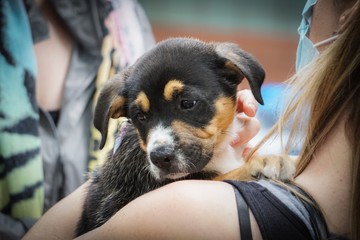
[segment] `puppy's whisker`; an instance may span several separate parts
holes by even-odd
[[[192,161],[185,161],[188,163],[186,167],[189,169],[194,168],[196,168],[196,166],[194,162]]]

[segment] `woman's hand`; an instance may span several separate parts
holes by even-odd
[[[224,174],[217,177],[214,179],[220,181],[229,179],[243,181],[256,179],[259,176],[264,176],[271,179],[286,181],[293,179],[294,173],[296,168],[297,158],[286,155],[266,155],[262,156],[255,154],[242,166],[225,174]],[[240,148],[244,148],[242,155],[246,158],[252,147],[247,143],[260,131],[260,122],[254,117],[258,108],[258,104],[250,90],[246,89],[244,90],[239,90],[237,94],[237,113],[238,111],[237,119],[242,122],[241,128],[237,129],[236,136],[230,145],[234,148],[238,147]]]
[[[237,120],[242,122],[242,127],[236,130],[236,137],[232,140],[231,145],[233,148],[239,147],[243,147],[243,145],[247,143],[259,132],[260,128],[260,122],[254,117],[256,113],[258,108],[258,104],[250,90],[246,89],[238,91],[237,96],[237,109],[238,115],[236,116]],[[246,147],[243,153],[243,156],[247,155],[251,147]]]
[[[246,115],[250,117],[254,117],[257,111],[258,107],[258,103],[249,89],[242,89],[244,90],[239,90],[237,93],[237,112],[240,113],[245,113]]]

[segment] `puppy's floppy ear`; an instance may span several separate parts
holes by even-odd
[[[255,98],[260,104],[264,104],[261,94],[260,89],[265,77],[265,72],[263,68],[253,56],[246,52],[240,49],[236,44],[230,43],[218,43],[214,45],[216,52],[223,61],[222,64],[225,69],[225,73],[230,81],[237,85],[241,83],[241,82],[244,77],[248,80],[253,94]]]
[[[94,115],[94,126],[100,131],[102,136],[100,146],[100,150],[104,147],[106,140],[108,132],[108,126],[110,117],[113,118],[118,118],[126,115],[127,99],[125,88],[125,82],[132,70],[128,68],[106,81],[103,87],[100,92],[95,108]]]

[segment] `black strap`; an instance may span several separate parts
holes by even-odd
[[[287,184],[299,193],[308,198],[309,202],[306,201],[302,199],[300,199],[303,205],[309,213],[310,221],[313,227],[316,238],[317,239],[328,239],[329,237],[329,232],[323,215],[321,212],[319,207],[316,202],[312,197],[311,195],[310,195],[297,185],[291,183],[287,183]],[[294,193],[293,195],[297,197]]]
[[[345,236],[338,235],[330,233],[324,217],[319,206],[318,205],[311,195],[301,188],[293,183],[288,182],[287,184],[299,193],[306,197],[310,201],[306,201],[302,199],[300,199],[300,201],[309,213],[310,221],[313,227],[316,239],[322,239],[343,240],[349,240],[349,238]]]
[[[244,199],[242,195],[237,188],[233,187],[236,199],[238,212],[238,216],[240,228],[240,232],[241,238],[243,240],[252,240],[251,226],[250,221],[249,209],[248,205]]]
[[[280,240],[286,240],[290,239],[295,240],[307,240],[312,238],[308,228],[302,220],[276,197],[264,187],[254,182],[245,182],[224,180],[235,187],[242,195],[242,196],[251,210],[259,227],[259,229],[264,240],[271,240],[275,239]],[[242,225],[241,227],[241,232],[247,230]],[[244,214],[240,214],[242,219]]]
[[[264,240],[281,239],[287,240],[290,239],[310,239],[312,238],[309,230],[301,219],[286,206],[275,196],[264,187],[254,182],[244,182],[224,180],[233,186],[237,202],[239,217],[239,221],[241,228],[241,239],[252,239],[249,212],[250,208],[258,224],[261,233]],[[286,183],[295,191],[307,198],[308,198],[308,202],[301,198],[298,198],[309,214],[310,222],[315,235],[315,239],[329,239],[344,240],[349,239],[344,236],[340,236],[329,233],[323,214],[321,212],[319,207],[313,198],[301,188],[291,183]],[[297,194],[291,193],[297,198]]]

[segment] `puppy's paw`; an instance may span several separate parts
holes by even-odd
[[[248,161],[250,174],[254,177],[264,176],[268,178],[277,180],[286,181],[292,180],[296,169],[296,158],[286,155],[266,155],[264,156],[255,156]]]
[[[292,180],[295,172],[296,166],[296,158],[286,155],[266,155],[264,156],[254,156],[240,167],[228,173],[218,176],[213,180],[233,180],[246,181],[255,179],[264,176],[270,179],[274,179],[283,181],[287,181]]]

